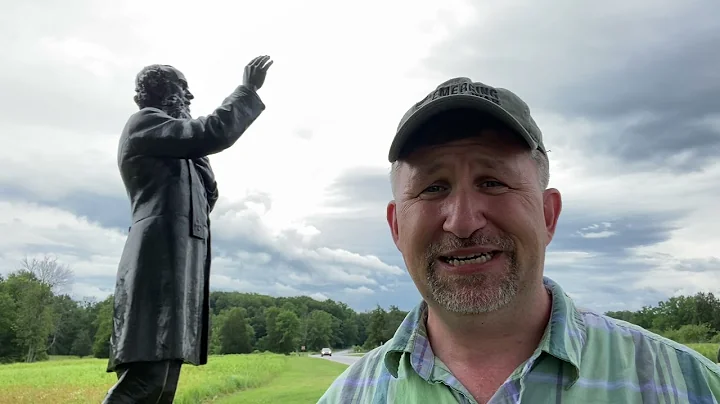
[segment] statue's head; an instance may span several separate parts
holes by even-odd
[[[150,107],[161,109],[169,115],[176,118],[190,118],[190,102],[194,97],[188,88],[188,85],[184,75],[178,70],[171,66],[155,64],[143,68],[136,76],[135,89],[136,93],[134,100],[140,109]]]

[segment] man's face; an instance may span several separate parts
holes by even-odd
[[[168,102],[169,106],[178,117],[186,118],[190,118],[190,107],[191,101],[195,97],[189,90],[187,81],[184,75],[178,70],[169,65],[164,68],[169,72],[170,81],[169,79],[170,91]]]
[[[418,289],[429,304],[437,304],[450,312],[471,314],[494,311],[508,304],[534,282],[541,282],[545,250],[552,238],[561,207],[559,191],[552,189],[543,191],[540,187],[537,167],[526,144],[513,134],[498,130],[484,130],[476,137],[421,149],[413,152],[399,164],[394,192],[397,198],[388,204],[387,217],[394,240]]]

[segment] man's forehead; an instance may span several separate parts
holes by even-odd
[[[162,68],[165,71],[171,74],[178,82],[182,82],[187,83],[187,81],[183,73],[181,72],[177,69],[170,65],[163,65]]]
[[[527,153],[529,150],[526,144],[518,140],[512,136],[503,135],[491,132],[485,132],[480,136],[468,137],[422,146],[411,152],[406,158],[407,161],[421,163],[425,160],[433,161],[442,158],[453,158],[460,157],[464,155],[477,155],[486,156],[490,159],[500,161],[510,158],[514,155]]]
[[[458,165],[470,165],[497,170],[506,170],[513,166],[512,162],[502,158],[480,155],[466,155],[459,158],[456,156],[445,156],[440,158],[430,159],[420,159],[413,161],[407,161],[406,165],[414,175],[429,175],[446,168]]]
[[[402,162],[412,176],[419,176],[430,175],[445,168],[458,164],[470,164],[489,169],[505,171],[517,171],[518,156],[527,154],[529,150],[521,145],[502,145],[494,144],[485,139],[477,138],[473,139],[465,139],[432,146],[428,146],[414,152]]]

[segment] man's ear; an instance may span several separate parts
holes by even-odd
[[[549,245],[553,238],[562,208],[562,199],[559,190],[553,188],[549,188],[543,192],[543,210],[547,236],[546,245]]]
[[[390,228],[391,234],[395,245],[399,248],[398,244],[399,236],[399,232],[397,220],[397,207],[396,202],[393,200],[388,203],[386,211],[387,221]]]

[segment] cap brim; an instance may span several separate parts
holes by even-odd
[[[397,161],[403,149],[411,139],[418,129],[424,125],[434,117],[440,113],[456,109],[472,109],[490,115],[506,125],[512,130],[521,136],[533,150],[538,147],[538,145],[523,126],[509,113],[493,102],[477,96],[471,95],[458,94],[448,97],[442,97],[430,102],[412,114],[398,130],[391,145],[389,155],[389,162]]]

